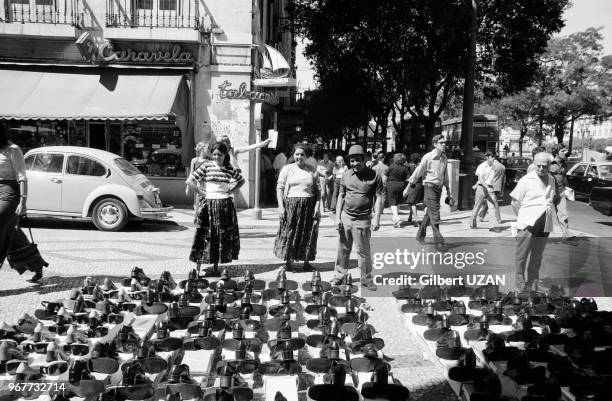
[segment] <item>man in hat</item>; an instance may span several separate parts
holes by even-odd
[[[435,149],[424,155],[416,169],[408,180],[409,184],[403,192],[405,198],[408,194],[408,189],[422,177],[424,189],[424,203],[427,208],[427,211],[417,232],[416,238],[421,244],[425,240],[427,225],[431,224],[433,232],[435,244],[435,249],[441,252],[447,251],[443,238],[439,230],[440,214],[440,200],[443,186],[445,186],[449,204],[454,204],[454,200],[450,192],[447,171],[447,158],[445,154],[446,142],[445,137],[441,134],[433,136],[432,143]]]
[[[382,210],[383,181],[371,168],[365,166],[365,153],[360,145],[354,145],[350,147],[348,155],[350,168],[342,175],[336,208],[336,226],[339,233],[339,240],[337,260],[335,269],[336,273],[333,283],[340,284],[347,272],[350,254],[354,243],[358,257],[358,262],[361,273],[361,284],[365,288],[374,292],[377,288],[372,279],[372,262],[370,244],[371,230],[378,230],[380,223],[380,217]],[[372,222],[372,207],[374,207],[374,217]]]
[[[535,170],[528,173],[520,179],[515,188],[511,193],[512,205],[517,215],[516,227],[518,231],[517,238],[517,245],[515,257],[516,273],[516,286],[519,291],[523,289],[536,291],[544,289],[539,278],[539,272],[547,239],[553,227],[552,212],[554,207],[558,202],[557,190],[554,178],[549,171],[552,160],[552,154],[541,152],[534,156]],[[525,270],[527,270],[527,281],[525,281]]]

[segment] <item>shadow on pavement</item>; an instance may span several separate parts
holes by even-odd
[[[23,224],[24,227],[47,229],[63,229],[89,231],[99,231],[90,220],[82,219],[63,218],[51,217],[28,217],[28,221]],[[128,222],[127,226],[121,232],[174,232],[189,230],[189,224],[179,224],[173,221],[163,220],[145,220],[139,221],[133,220]]]

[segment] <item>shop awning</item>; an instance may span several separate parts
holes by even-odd
[[[10,70],[0,70],[0,86],[3,94],[0,98],[0,119],[47,119],[51,120],[74,119],[115,120],[164,120],[185,112],[179,109],[184,106],[175,101],[181,96],[177,96],[182,79],[182,75],[150,75],[123,73],[114,70],[92,73],[88,72],[78,73],[45,72]]]

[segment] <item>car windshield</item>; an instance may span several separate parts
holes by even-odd
[[[114,158],[115,165],[116,164],[123,173],[129,176],[133,176],[135,175],[142,174],[140,171],[129,162],[123,158]]]
[[[599,168],[600,177],[606,179],[611,179],[612,177],[612,164],[608,165],[600,165]]]

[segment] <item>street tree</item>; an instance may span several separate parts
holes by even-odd
[[[587,116],[601,117],[610,114],[610,99],[612,95],[610,81],[612,81],[612,56],[602,57],[602,41],[601,28],[590,28],[582,32],[578,32],[565,37],[555,38],[550,41],[546,53],[542,56],[540,79],[536,83],[543,96],[547,122],[554,126],[554,132],[558,142],[562,143],[569,125],[570,143],[572,142],[575,121],[582,117]]]
[[[369,118],[376,116],[383,123],[382,114],[386,111],[394,112],[394,123],[401,136],[405,128],[402,124],[408,116],[424,125],[429,142],[435,125],[453,93],[462,85],[466,67],[469,21],[471,9],[465,0],[442,1],[434,0],[294,0],[290,6],[297,32],[311,40],[304,53],[313,63],[315,71],[323,87],[326,77],[342,73],[347,75],[346,83],[359,80],[368,82]],[[564,25],[560,15],[569,0],[518,0],[511,2],[500,0],[479,0],[477,80],[489,97],[498,97],[505,93],[519,91],[530,83],[537,68],[537,56],[545,50],[548,39]],[[347,63],[355,63],[349,70],[342,70]]]

